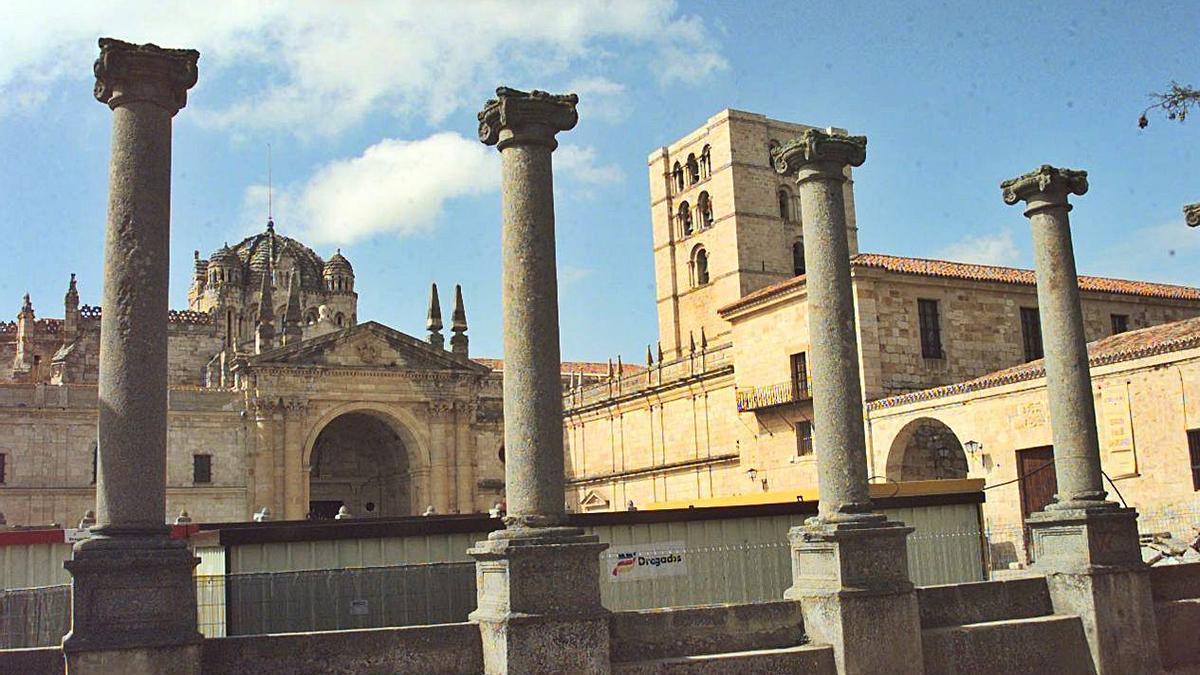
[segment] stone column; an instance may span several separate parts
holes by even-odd
[[[477,559],[478,609],[470,615],[482,628],[485,673],[548,672],[603,673],[609,670],[608,614],[600,604],[598,554],[607,546],[577,528],[565,527],[560,359],[551,153],[557,146],[555,134],[575,127],[577,96],[517,91],[502,86],[478,115],[480,141],[499,148],[502,165],[502,294],[504,309],[504,396],[507,506],[506,529],[495,532],[469,552]]]
[[[170,539],[166,522],[167,336],[171,145],[172,118],[186,103],[186,91],[196,83],[198,52],[137,45],[102,37],[95,67],[95,97],[113,110],[108,219],[106,228],[100,353],[97,485],[97,523],[90,538],[75,545],[74,559],[65,563],[73,578],[73,624],[63,643],[69,672],[198,672],[200,635],[196,623],[196,598],[192,572],[197,561],[182,542]]]
[[[811,129],[777,149],[773,157],[777,173],[794,177],[801,197],[806,273],[815,444],[820,495],[818,516],[789,532],[793,564],[793,583],[784,596],[802,602],[806,630],[815,642],[831,643],[841,673],[921,673],[922,661],[919,617],[915,593],[908,574],[906,536],[913,530],[872,511],[868,481],[863,407],[845,203],[847,168],[864,163],[867,138],[828,133]]]
[[[427,407],[427,413],[429,417],[431,457],[430,459],[431,483],[428,506],[433,506],[438,514],[449,514],[453,512],[454,502],[452,495],[454,484],[451,474],[452,468],[451,450],[454,442],[453,431],[451,427],[453,403],[448,401],[429,401]]]
[[[456,457],[458,465],[456,474],[457,480],[456,497],[459,513],[467,514],[476,513],[475,498],[475,474],[476,448],[474,426],[477,404],[459,402],[456,406]]]
[[[1069,219],[1068,195],[1084,195],[1088,189],[1087,172],[1042,165],[1035,171],[1001,183],[1004,202],[1010,205],[1023,201],[1032,228],[1039,307],[1058,491],[1051,505],[1029,517],[1035,568],[1046,573],[1056,612],[1081,615],[1098,673],[1149,673],[1158,671],[1157,635],[1147,569],[1141,558],[1135,509],[1123,508],[1105,498],[1094,401]]]

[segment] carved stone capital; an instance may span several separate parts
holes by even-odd
[[[1200,226],[1200,203],[1194,203],[1183,206],[1183,211],[1187,225],[1191,227],[1195,227]]]
[[[556,95],[536,90],[526,92],[500,86],[496,91],[496,98],[488,100],[477,116],[479,121],[479,139],[486,145],[496,145],[499,151],[512,144],[530,144],[545,145],[552,150],[557,147],[556,133],[572,129],[578,121],[576,106],[579,97],[575,94]]]
[[[867,138],[863,136],[853,136],[829,133],[816,129],[807,129],[799,136],[772,150],[772,160],[777,173],[787,176],[795,176],[797,184],[812,178],[821,178],[837,180],[845,180],[844,170],[846,166],[855,167],[862,165],[866,157]]]
[[[428,414],[435,417],[439,417],[448,415],[454,410],[454,405],[452,401],[435,400],[427,401],[427,408]]]
[[[1082,195],[1088,191],[1087,171],[1083,171],[1053,167],[1049,165],[1041,165],[1038,169],[1015,178],[1004,181],[1000,184],[1004,202],[1009,205],[1014,205],[1019,201],[1026,201],[1025,215],[1029,216],[1044,209],[1058,207],[1071,209],[1068,199],[1069,194]]]
[[[172,116],[186,105],[187,90],[196,84],[198,76],[197,64],[199,51],[189,49],[164,49],[152,44],[137,45],[111,38],[99,38],[100,54],[94,65],[96,81],[94,91],[95,98],[113,109],[135,101],[148,101],[168,111]]]

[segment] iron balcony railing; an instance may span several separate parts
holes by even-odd
[[[788,381],[767,386],[759,387],[739,388],[736,392],[736,402],[738,412],[744,412],[758,410],[810,400],[811,396],[807,382]]]

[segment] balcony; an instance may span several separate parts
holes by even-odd
[[[811,400],[811,395],[807,382],[790,381],[761,387],[738,388],[736,392],[736,403],[738,412],[745,412],[761,410],[796,403]]]

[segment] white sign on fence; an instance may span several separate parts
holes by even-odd
[[[686,546],[684,542],[655,542],[651,543],[610,547],[605,553],[607,564],[609,581],[614,582],[635,581],[656,578],[687,575]]]

